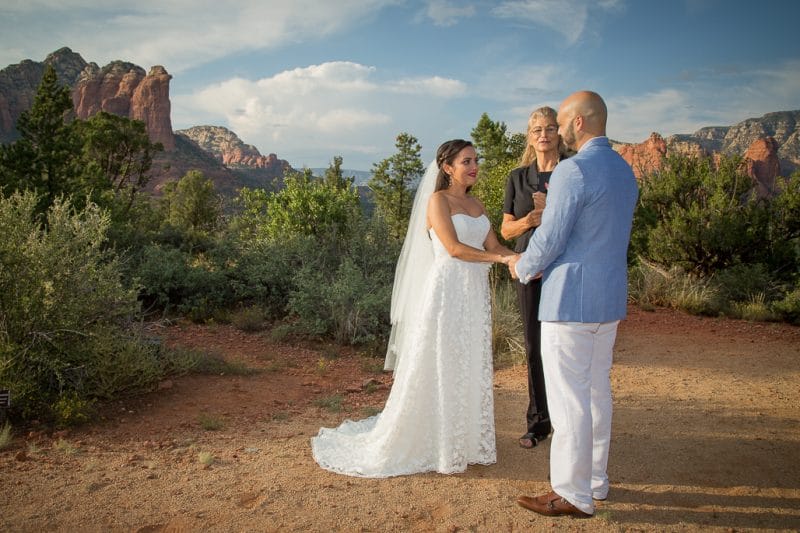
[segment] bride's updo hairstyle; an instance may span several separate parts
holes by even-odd
[[[436,162],[439,169],[434,190],[438,191],[449,188],[450,184],[450,176],[446,174],[443,168],[444,164],[453,165],[456,156],[465,148],[473,145],[470,141],[459,139],[454,139],[444,143],[437,149]]]

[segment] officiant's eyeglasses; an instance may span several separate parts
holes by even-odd
[[[538,127],[531,130],[531,134],[537,137],[544,133],[549,136],[556,134],[558,132],[558,128],[555,126],[548,126],[544,128]]]

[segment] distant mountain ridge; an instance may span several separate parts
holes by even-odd
[[[366,186],[372,177],[372,171],[368,171],[349,169],[341,169],[342,175],[345,177],[350,177],[354,178],[354,184],[357,186]],[[326,167],[309,168],[315,176],[323,176],[328,168]]]
[[[18,136],[15,126],[20,114],[31,107],[46,64],[53,65],[61,82],[71,87],[76,116],[85,119],[101,110],[144,121],[151,140],[161,142],[166,149],[155,160],[155,176],[149,187],[157,194],[166,182],[178,179],[189,170],[197,169],[213,179],[218,189],[227,195],[233,195],[241,187],[279,187],[281,178],[291,165],[274,154],[262,155],[255,146],[246,144],[233,132],[221,126],[196,126],[174,132],[171,127],[169,85],[172,76],[161,66],[152,66],[149,72],[131,63],[116,60],[101,68],[95,63],[88,63],[78,54],[65,47],[51,53],[42,63],[27,59],[0,70],[0,143],[13,142]],[[665,156],[671,153],[711,157],[721,154],[736,154],[746,157],[749,174],[758,181],[763,193],[768,194],[777,175],[787,176],[800,168],[800,110],[770,112],[758,118],[751,118],[731,126],[711,126],[702,128],[691,134],[678,134],[664,138],[656,132],[641,143],[611,142],[639,176],[659,168]],[[343,170],[344,175],[355,177],[355,184],[363,187],[371,177],[371,171]],[[313,168],[314,175],[322,175],[326,168]]]
[[[677,134],[664,138],[658,133],[652,133],[648,139],[640,143],[611,142],[613,146],[632,167],[637,176],[641,177],[661,168],[664,158],[670,154],[680,154],[692,156],[717,158],[721,154],[743,156],[750,176],[757,181],[760,194],[768,196],[774,192],[775,177],[788,176],[800,168],[800,110],[770,112],[758,118],[750,118],[731,126],[720,126],[704,127],[691,134]]]

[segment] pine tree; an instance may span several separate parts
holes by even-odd
[[[323,177],[324,182],[331,187],[339,189],[345,189],[351,186],[354,182],[354,177],[344,177],[341,167],[343,160],[342,156],[335,156],[333,161],[326,170]]]
[[[392,156],[374,165],[372,178],[369,183],[369,187],[373,191],[378,212],[386,221],[392,236],[397,239],[402,239],[405,235],[411,210],[416,183],[425,170],[423,163],[420,157],[421,147],[416,138],[408,133],[400,133],[396,139],[397,152]]]
[[[505,163],[511,155],[511,142],[507,134],[507,128],[504,122],[495,122],[491,120],[487,113],[483,113],[471,134],[477,152],[483,164],[489,167],[499,164]]]
[[[16,126],[22,138],[12,144],[0,146],[0,188],[7,194],[16,190],[33,190],[40,196],[37,212],[42,213],[61,195],[71,193],[76,187],[76,181],[80,173],[81,142],[69,117],[73,109],[69,87],[58,84],[56,72],[52,65],[47,65],[31,109],[21,114]]]

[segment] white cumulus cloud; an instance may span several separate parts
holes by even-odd
[[[374,162],[384,157],[378,157],[401,131],[410,131],[433,118],[442,103],[465,94],[468,90],[462,81],[442,77],[385,79],[377,68],[352,62],[338,61],[287,70],[259,80],[236,78],[207,86],[191,94],[173,95],[173,115],[177,129],[197,124],[197,117],[203,117],[206,123],[229,127],[245,141],[264,151],[273,152],[295,165],[302,165],[304,159],[321,153],[328,157],[348,151],[375,155]],[[196,122],[181,123],[190,119]]]
[[[87,59],[103,65],[113,60],[122,59],[147,68],[155,64],[162,64],[172,73],[177,73],[232,54],[258,50],[273,49],[303,40],[320,39],[358,25],[386,6],[396,4],[398,0],[338,0],[334,2],[323,0],[244,0],[231,3],[211,0],[181,1],[142,0],[135,2],[112,1],[101,3],[85,0],[27,0],[2,3],[0,7],[0,34],[6,40],[24,45],[0,51],[0,64],[5,65],[28,58],[40,61],[49,53],[66,45]]]

